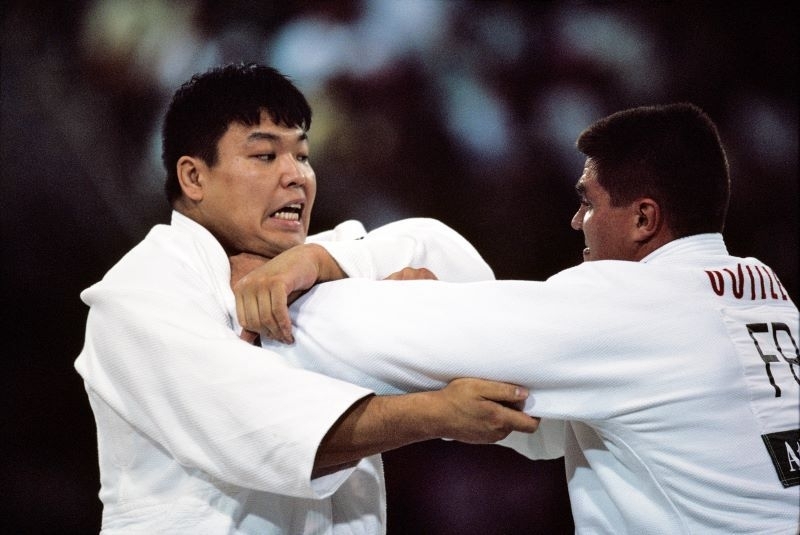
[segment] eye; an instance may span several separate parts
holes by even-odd
[[[266,162],[274,161],[276,158],[276,154],[274,153],[267,153],[265,154],[260,154],[256,155],[256,158]]]
[[[308,163],[309,161],[309,156],[305,154],[301,154],[297,156],[297,160],[302,163]]]

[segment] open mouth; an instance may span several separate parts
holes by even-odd
[[[298,203],[294,203],[286,206],[273,213],[270,217],[282,220],[291,221],[299,221],[302,214],[303,209],[303,205]]]

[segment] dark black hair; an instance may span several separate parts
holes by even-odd
[[[276,124],[291,127],[299,127],[306,131],[311,127],[311,109],[304,96],[287,77],[272,68],[255,64],[233,64],[213,69],[202,74],[196,74],[175,92],[165,117],[162,133],[162,160],[167,173],[165,184],[167,198],[171,205],[182,193],[177,177],[176,164],[181,156],[187,155],[202,158],[210,167],[215,164],[218,156],[217,143],[233,122],[249,126],[259,124],[262,111],[266,111]]]
[[[667,224],[676,237],[708,232],[721,232],[724,227],[730,196],[730,182],[727,158],[715,124],[700,108],[688,102],[668,105],[639,107],[618,112],[598,121],[590,126],[578,137],[577,148],[594,162],[599,184],[609,192],[612,204],[618,206],[629,203],[640,197],[650,197],[657,201],[662,208]]]

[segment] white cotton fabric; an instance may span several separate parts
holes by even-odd
[[[385,532],[385,488],[380,455],[364,459],[356,467],[312,480],[311,472],[318,445],[333,423],[357,400],[373,391],[289,365],[279,355],[240,341],[227,256],[209,231],[175,211],[170,225],[158,225],[99,282],[80,295],[89,308],[84,349],[74,364],[85,384],[97,425],[104,534],[373,534]],[[312,239],[327,247],[340,239],[332,253],[349,275],[383,277],[410,264],[426,265],[448,280],[482,280],[493,276],[488,266],[461,236],[435,220],[419,219],[398,222],[367,235],[359,222],[351,221]]]
[[[730,257],[720,234],[706,234],[672,241],[641,262],[592,261],[564,271],[544,282],[496,281],[457,285],[433,281],[378,283],[353,279],[320,285],[293,306],[296,344],[274,349],[298,365],[357,383],[379,392],[407,392],[441,387],[454,376],[482,377],[525,385],[532,393],[525,410],[535,416],[568,421],[563,447],[574,520],[578,533],[641,534],[797,533],[800,510],[800,486],[782,487],[761,435],[800,428],[797,352],[799,312],[771,270],[756,259]],[[771,364],[771,373],[783,392],[777,398],[759,352],[778,355],[772,331],[758,334],[759,350],[745,325],[787,325],[795,342],[784,331],[774,335],[784,354]],[[532,440],[511,444],[534,458],[539,455]]]

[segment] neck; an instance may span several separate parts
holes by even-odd
[[[640,261],[658,249],[675,239],[671,232],[659,232],[646,241],[640,242],[634,258],[635,261]]]
[[[270,258],[252,253],[245,252],[241,252],[236,254],[228,254],[231,268],[231,286],[233,286],[245,275],[267,262]]]

